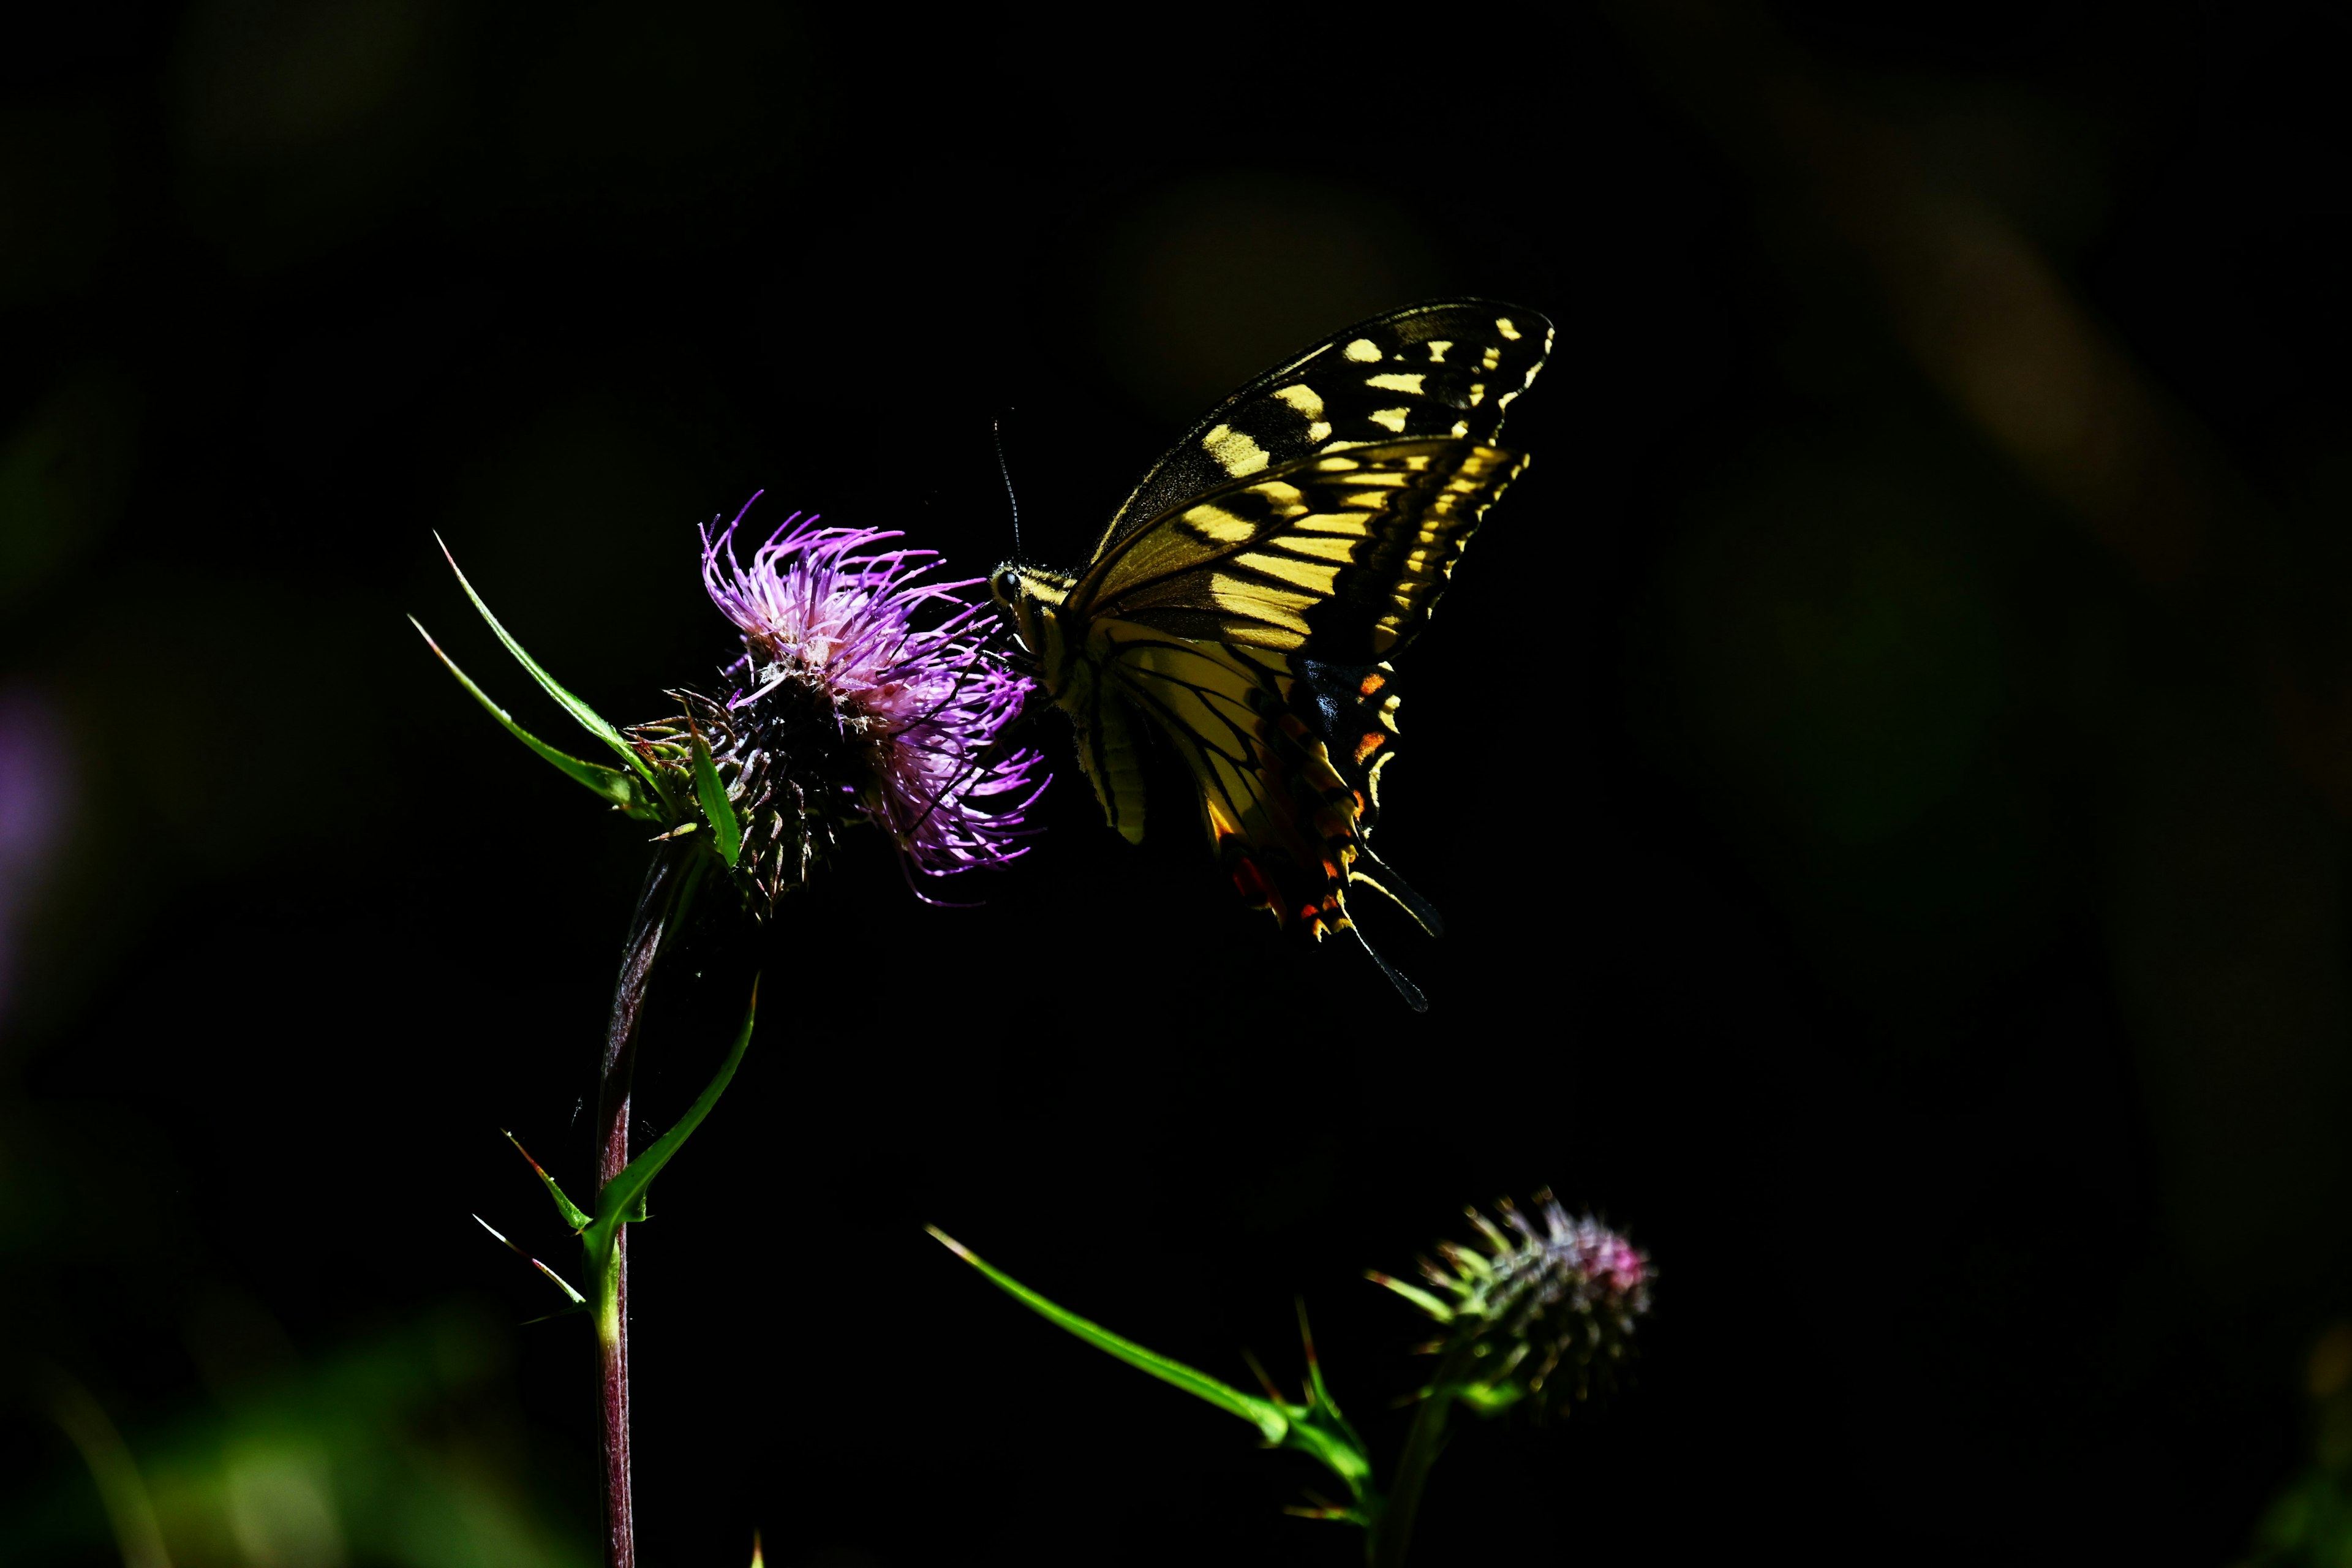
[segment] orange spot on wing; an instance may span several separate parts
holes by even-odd
[[[1359,691],[1360,697],[1368,699],[1373,696],[1386,685],[1386,677],[1376,671],[1366,674],[1360,685]]]
[[[1358,742],[1353,754],[1354,763],[1360,764],[1385,742],[1386,736],[1376,732],[1365,734]]]

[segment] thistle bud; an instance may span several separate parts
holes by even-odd
[[[1536,1194],[1534,1220],[1506,1199],[1496,1205],[1501,1226],[1472,1207],[1465,1212],[1485,1247],[1439,1244],[1439,1261],[1421,1260],[1427,1289],[1375,1272],[1370,1278],[1412,1301],[1448,1331],[1422,1349],[1459,1357],[1466,1365],[1454,1396],[1486,1413],[1554,1392],[1561,1407],[1583,1396],[1628,1357],[1636,1320],[1648,1311],[1654,1270],[1646,1255],[1592,1216],[1571,1216],[1548,1190]]]

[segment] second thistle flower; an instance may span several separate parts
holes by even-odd
[[[1486,1243],[1485,1248],[1440,1243],[1440,1262],[1422,1262],[1427,1289],[1374,1272],[1370,1278],[1409,1300],[1448,1330],[1424,1349],[1463,1356],[1470,1367],[1458,1392],[1476,1407],[1496,1411],[1525,1399],[1558,1392],[1563,1404],[1580,1397],[1628,1357],[1637,1320],[1648,1312],[1654,1270],[1646,1254],[1593,1217],[1570,1215],[1548,1190],[1536,1194],[1533,1218],[1505,1199],[1496,1206],[1506,1223],[1500,1226],[1474,1208],[1465,1212]]]
[[[742,637],[743,655],[722,672],[733,688],[723,696],[674,690],[686,713],[631,731],[640,748],[682,784],[692,776],[694,733],[707,742],[743,836],[735,874],[755,902],[772,908],[833,848],[839,827],[864,820],[890,835],[908,876],[938,877],[1017,858],[1025,814],[1045,784],[1036,751],[1007,746],[1003,734],[1027,703],[1034,685],[1004,667],[989,644],[988,606],[961,597],[976,582],[922,581],[940,563],[934,551],[873,548],[901,536],[888,531],[823,528],[795,513],[744,563],[732,548],[740,520],[704,543],[704,586]]]

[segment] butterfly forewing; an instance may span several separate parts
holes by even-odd
[[[1081,579],[1068,600],[1076,614],[1113,617],[1171,637],[1232,643],[1360,665],[1386,658],[1421,630],[1470,535],[1487,509],[1525,465],[1513,454],[1449,439],[1395,441],[1314,457],[1254,480],[1233,481],[1126,536]]]
[[[1413,306],[1350,327],[1246,384],[1205,416],[1150,471],[1113,518],[1097,548],[1097,559],[1126,536],[1206,492],[1327,452],[1412,437],[1436,437],[1490,445],[1508,407],[1541,370],[1552,339],[1551,323],[1538,313],[1488,301],[1455,300]]]

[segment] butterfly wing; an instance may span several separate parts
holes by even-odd
[[[1490,446],[1497,437],[1505,412],[1540,371],[1553,337],[1552,324],[1538,312],[1493,301],[1457,300],[1420,304],[1389,312],[1341,331],[1243,386],[1209,413],[1150,470],[1111,520],[1096,550],[1097,561],[1118,542],[1202,493],[1307,457],[1405,437],[1439,437]]]
[[[1457,558],[1486,510],[1524,467],[1524,458],[1493,446],[1507,407],[1537,377],[1553,336],[1540,313],[1487,301],[1454,300],[1409,307],[1349,328],[1253,381],[1211,412],[1148,473],[1108,524],[1088,567],[1062,595],[1051,618],[1079,657],[1049,660],[1056,700],[1079,724],[1081,757],[1113,824],[1132,839],[1142,835],[1142,780],[1120,710],[1131,707],[1171,740],[1194,776],[1214,850],[1245,900],[1316,937],[1352,928],[1344,900],[1351,883],[1370,883],[1436,932],[1437,913],[1374,856],[1367,840],[1378,813],[1380,773],[1395,753],[1397,698],[1388,658],[1424,627]],[[1416,988],[1375,952],[1371,955],[1416,1009],[1427,1005]]]
[[[1425,438],[1388,442],[1312,457],[1255,478],[1227,481],[1116,542],[1076,584],[1066,601],[1069,614],[1141,625],[1169,637],[1244,646],[1343,664],[1370,664],[1387,658],[1423,629],[1459,556],[1487,508],[1526,465],[1516,454],[1455,440]]]
[[[1332,751],[1295,701],[1300,681],[1286,658],[1246,647],[1167,637],[1134,623],[1112,622],[1107,627],[1117,648],[1115,675],[1124,697],[1174,741],[1200,787],[1205,821],[1218,858],[1251,905],[1271,910],[1285,926],[1298,922],[1316,937],[1347,927],[1344,895],[1351,865],[1363,852],[1365,795],[1337,767]]]
[[[1380,774],[1397,752],[1396,694],[1386,656],[1419,632],[1478,520],[1525,465],[1516,455],[1450,439],[1402,440],[1310,457],[1284,469],[1224,484],[1125,538],[1072,588],[1066,606],[1084,620],[1099,679],[1171,737],[1195,778],[1213,848],[1245,900],[1317,937],[1352,928],[1344,900],[1351,883],[1371,883],[1436,931],[1436,912],[1372,854],[1368,840],[1378,812]],[[1419,994],[1382,961],[1408,998]],[[1140,836],[1140,800],[1127,807]]]

